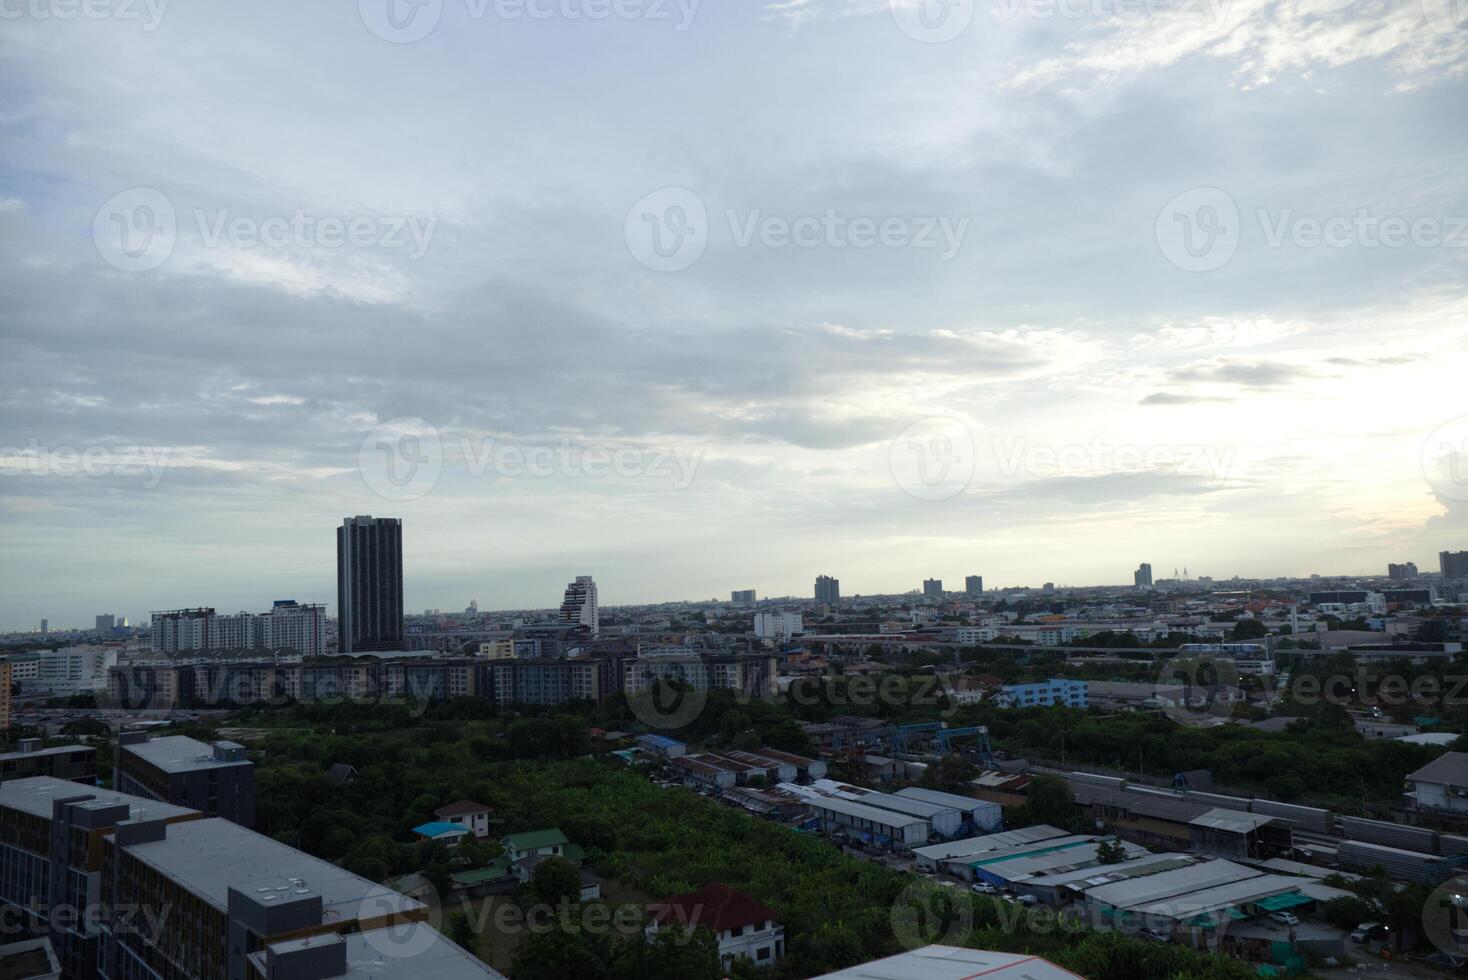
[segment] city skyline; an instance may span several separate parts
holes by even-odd
[[[1140,559],[1228,575],[1360,573],[1409,559],[1424,567],[1468,537],[1461,379],[1468,368],[1462,237],[1468,37],[1415,4],[1334,6],[1328,40],[1287,3],[1229,3],[1227,24],[1169,14],[1114,18],[978,9],[953,37],[929,37],[883,3],[829,0],[781,6],[699,5],[688,21],[477,19],[451,3],[422,38],[402,38],[357,11],[264,0],[214,17],[175,3],[157,24],[23,17],[7,20],[0,47],[16,99],[0,172],[0,328],[8,354],[0,368],[0,575],[27,585],[0,597],[0,623],[13,628],[212,599],[219,608],[254,608],[283,595],[330,602],[328,525],[344,514],[394,512],[418,529],[406,601],[419,608],[474,595],[507,606],[545,602],[577,568],[595,568],[614,602],[724,593],[744,581],[802,594],[809,574],[829,565],[866,592],[899,587],[982,556],[992,582],[1114,582]],[[277,64],[309,64],[336,83],[304,92]],[[114,84],[89,82],[101,62]]]
[[[405,559],[403,608],[405,618],[423,617],[423,610],[433,609],[450,618],[463,613],[471,602],[477,603],[480,615],[540,610],[553,620],[563,605],[567,589],[565,575],[559,577],[560,584],[546,593],[544,602],[504,603],[488,600],[467,586],[468,597],[449,596],[438,601],[423,601],[412,589],[411,565]],[[969,593],[966,587],[967,574],[953,574],[954,580],[964,580],[965,586],[952,585],[945,588],[945,594],[954,597],[991,599],[1006,590],[1023,589],[1039,592],[1046,581],[1054,581],[1059,589],[1112,589],[1123,592],[1135,589],[1137,583],[1121,581],[1071,582],[1053,576],[1024,582],[994,582],[993,577],[986,573],[980,576],[984,590],[981,595]],[[733,589],[704,596],[691,595],[625,599],[609,602],[599,596],[596,604],[602,610],[666,604],[723,602],[732,605],[739,604],[726,597]],[[1300,574],[1236,575],[1248,581],[1307,581],[1313,576],[1329,579],[1390,579],[1387,565],[1378,570],[1355,573],[1317,570]],[[841,600],[879,596],[903,597],[908,596],[922,597],[922,581],[929,577],[925,575],[917,584],[903,587],[848,590],[841,584]],[[808,582],[804,588],[793,588],[788,591],[756,587],[757,601],[795,601],[816,602]],[[220,616],[249,611],[279,600],[257,597],[240,606],[203,600],[198,606],[215,609]],[[88,629],[87,623],[98,618],[96,613],[85,613],[73,624],[63,616],[47,615],[52,630]],[[155,604],[136,615],[117,613],[118,618],[127,618],[134,628],[145,628],[152,611],[165,608],[166,604]],[[1217,574],[1193,571],[1186,580],[1195,584],[1200,578],[1209,578],[1216,584],[1223,584],[1235,579],[1235,573]],[[36,624],[18,624],[0,623],[0,632],[23,632],[36,629]],[[1423,568],[1422,575],[1435,578],[1439,576],[1436,557]],[[335,599],[325,598],[318,601],[327,608],[332,618],[338,617]],[[604,592],[605,581],[598,579],[596,586],[598,593]],[[1170,574],[1156,577],[1157,582],[1173,581]],[[316,599],[300,598],[302,604],[315,603]],[[838,583],[843,583],[842,575],[835,575]],[[1448,549],[1455,554],[1461,549]],[[412,547],[404,548],[411,555]]]

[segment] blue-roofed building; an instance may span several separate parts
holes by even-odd
[[[461,824],[444,821],[434,821],[412,828],[415,834],[422,838],[451,844],[470,834],[470,830]]]
[[[685,744],[669,737],[655,734],[647,734],[638,737],[638,746],[647,752],[670,758],[685,755],[687,750]]]
[[[1001,707],[1044,707],[1061,706],[1083,708],[1089,707],[1087,681],[1061,678],[1052,678],[1046,681],[1003,685],[993,701]]]

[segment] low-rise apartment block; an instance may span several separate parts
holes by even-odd
[[[246,827],[253,826],[255,809],[254,766],[245,756],[245,747],[232,742],[205,743],[185,736],[167,736],[151,738],[145,733],[124,733],[117,739],[113,785],[120,791],[195,809],[209,817],[221,817]]]

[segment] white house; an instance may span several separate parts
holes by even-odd
[[[660,928],[675,924],[692,929],[702,927],[712,932],[717,939],[721,964],[727,969],[741,956],[760,966],[771,966],[785,955],[784,932],[773,911],[752,897],[722,884],[712,883],[692,893],[647,906],[650,920],[646,930],[649,935],[656,935]]]
[[[462,800],[436,810],[435,814],[440,821],[456,824],[468,830],[477,838],[489,837],[491,808],[469,800]]]
[[[1447,752],[1406,777],[1408,788],[1406,795],[1412,806],[1422,809],[1437,809],[1461,812],[1468,811],[1468,753]]]

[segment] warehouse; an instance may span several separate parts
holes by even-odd
[[[964,817],[966,823],[977,831],[996,831],[1002,825],[1002,807],[991,802],[939,791],[917,787],[908,787],[897,791],[897,795],[957,809]]]
[[[1031,894],[1041,901],[1053,905],[1064,905],[1081,901],[1087,889],[1103,885],[1151,875],[1203,863],[1206,859],[1182,853],[1161,853],[1157,854],[1145,854],[1117,864],[1089,867],[1054,873],[1025,882],[1016,890],[1023,894]]]
[[[722,790],[735,786],[738,781],[738,772],[729,764],[725,764],[708,756],[677,756],[670,759],[670,764],[680,777],[687,783],[711,789]]]
[[[1003,848],[1066,836],[1065,831],[1046,825],[1039,825],[1031,827],[931,845],[915,849],[915,869],[929,873],[937,872],[946,862]]]
[[[930,826],[926,820],[816,793],[806,797],[813,815],[819,820],[821,829],[827,832],[844,831],[864,840],[906,848],[917,846],[926,842],[930,834]],[[788,791],[790,783],[779,787]]]
[[[1062,866],[1068,861],[1083,863],[1095,860],[1096,837],[1084,835],[1068,835],[1062,837],[997,849],[990,852],[947,861],[945,865],[951,869],[962,864],[965,869],[964,880],[984,882],[1000,887],[1008,887],[1007,872],[1014,862],[1057,855],[1062,855],[1058,860]]]
[[[1199,948],[1215,946],[1217,930],[1229,922],[1312,904],[1313,900],[1299,891],[1305,879],[1265,873],[1223,860],[1216,860],[1141,877],[1089,887],[1082,891],[1096,921],[1110,921],[1120,926],[1145,926],[1169,936],[1177,932],[1191,933],[1192,945]]]
[[[993,862],[984,862],[982,858],[975,866],[976,873],[980,879],[1002,888],[1024,894],[1026,885],[1045,880],[1050,876],[1087,869],[1094,873],[1100,870],[1098,853],[1104,842],[1116,843],[1115,838],[1092,839],[1079,845]],[[1148,855],[1146,849],[1137,844],[1121,843],[1128,861]]]
[[[1440,883],[1456,871],[1459,856],[1438,856],[1359,841],[1346,840],[1339,843],[1337,854],[1339,865],[1349,870],[1366,872],[1375,867],[1380,866],[1390,879],[1432,885]]]
[[[1122,838],[1151,847],[1182,851],[1187,850],[1240,859],[1262,859],[1289,854],[1293,847],[1293,830],[1290,822],[1275,816],[1214,807],[1169,793],[1146,793],[1086,784],[1072,784],[1077,802],[1090,810],[1095,823]]]
[[[771,763],[795,766],[796,774],[787,781],[823,779],[827,773],[827,763],[822,760],[809,758],[765,747],[755,750],[750,750],[744,754],[756,756]]]
[[[942,838],[956,837],[961,831],[965,815],[955,808],[897,795],[884,793],[825,779],[813,782],[810,787],[823,794],[922,819],[928,823],[933,833]]]
[[[778,761],[759,754],[735,750],[710,753],[721,759],[749,767],[749,770],[741,780],[741,784],[746,784],[759,772],[768,782],[794,782],[798,776],[798,767],[791,763]]]

